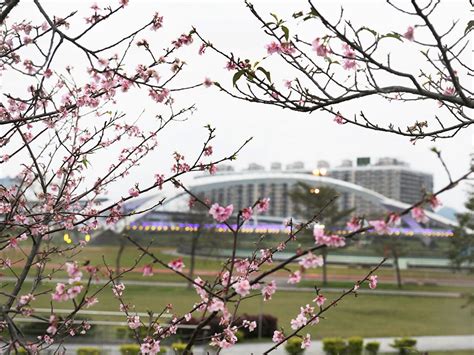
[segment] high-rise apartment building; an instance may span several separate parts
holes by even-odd
[[[429,192],[433,192],[433,175],[411,169],[408,164],[393,158],[381,158],[375,164],[371,164],[370,158],[358,158],[356,166],[353,166],[346,163],[342,166],[334,168],[328,170],[327,176],[353,183],[372,190],[392,199],[410,204],[420,201],[423,197],[424,191]],[[341,198],[341,207],[346,208],[356,208],[358,214],[364,214],[368,216],[380,214],[380,207],[376,206],[353,195],[345,193]]]
[[[303,181],[305,175],[309,174],[329,177],[349,182],[379,193],[392,199],[410,204],[417,202],[423,197],[423,191],[432,192],[433,188],[433,175],[411,169],[407,164],[393,158],[382,158],[372,165],[371,158],[363,158],[357,158],[355,164],[350,160],[345,159],[339,167],[331,168],[329,162],[322,160],[318,161],[314,170],[307,169],[303,162],[296,162],[286,165],[286,169],[282,171],[282,163],[271,163],[271,170],[266,170],[262,165],[251,163],[248,168],[241,172],[235,172],[227,169],[219,171],[217,175],[232,176],[246,174],[253,179],[243,181],[237,180],[232,184],[221,185],[207,189],[205,194],[211,201],[226,205],[232,203],[237,210],[251,205],[260,197],[270,197],[270,207],[266,215],[278,217],[285,217],[294,216],[293,205],[289,193],[297,180],[294,179],[295,174],[301,175]],[[350,192],[342,192],[337,202],[342,209],[355,209],[355,214],[371,217],[379,217],[385,213],[383,207]],[[206,179],[205,175],[198,179]]]

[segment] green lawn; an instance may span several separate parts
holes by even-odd
[[[460,308],[466,302],[461,299],[398,296],[362,295],[357,297],[351,296],[344,299],[336,308],[329,311],[318,325],[310,328],[309,332],[316,338],[331,336],[341,336],[346,337],[356,335],[365,337],[435,335],[474,334],[473,308]],[[136,287],[128,286],[125,292],[126,301],[135,304],[137,312],[151,310],[158,312],[169,303],[173,304],[173,313],[182,314],[188,311],[189,306],[198,300],[194,291],[182,288],[164,287]],[[310,302],[314,297],[313,293],[305,292],[286,292],[282,291],[275,294],[273,300],[265,303],[261,302],[261,297],[251,298],[242,303],[238,313],[258,314],[263,303],[263,312],[271,314],[277,317],[279,321],[279,326],[289,330],[289,321],[299,313],[299,306]],[[93,307],[94,310],[112,310],[117,311],[119,307],[118,301],[114,299],[110,290],[106,290],[100,298],[100,303]],[[41,297],[34,303],[34,307],[50,307],[50,301],[49,294]],[[70,308],[71,304],[65,303],[55,303],[55,308]],[[330,299],[337,298],[337,294],[325,294]],[[105,317],[101,319],[120,320],[116,317]]]
[[[361,295],[347,298],[327,314],[320,324],[311,328],[312,337],[341,336],[345,337],[356,335],[368,337],[466,334],[474,334],[473,308],[460,308],[466,301],[462,299],[399,296]],[[138,311],[152,310],[159,313],[168,303],[173,304],[173,311],[179,314],[187,313],[189,306],[198,300],[194,291],[179,287],[149,287],[128,286],[125,293],[127,301],[136,305]],[[277,292],[272,301],[263,303],[263,312],[278,317],[280,326],[288,330],[290,319],[295,317],[299,311],[299,306],[311,302],[314,294],[306,292],[282,292]],[[88,245],[82,252],[73,258],[82,264],[87,261],[94,265],[103,264],[103,259],[114,268],[117,246],[96,247]],[[436,278],[445,278],[474,277],[465,275],[453,274],[448,271],[422,270],[407,270],[402,272],[405,277]],[[328,270],[329,280],[343,274],[355,281],[366,273],[368,269],[347,267],[329,266]],[[413,285],[405,285],[406,290],[470,292],[470,288],[461,286]],[[118,301],[113,298],[111,291],[107,289],[100,298],[100,302],[92,309],[99,310],[119,310]],[[143,278],[139,272],[127,274],[126,279],[164,281],[183,281],[172,274],[156,274],[150,278]],[[222,260],[198,257],[196,265],[197,270],[215,270],[222,264]],[[261,297],[256,297],[245,301],[239,311],[255,314],[260,313]],[[125,249],[122,260],[122,266],[128,266],[133,263],[137,254],[136,249],[131,246]],[[151,251],[166,262],[174,258],[170,253],[172,249],[158,248],[154,247]],[[35,301],[34,307],[50,307],[50,295],[46,294]],[[354,281],[330,281],[329,287],[350,287]],[[2,257],[8,256],[15,261],[23,259],[19,252],[10,251],[1,253]],[[378,276],[393,275],[393,269],[382,269],[377,272]],[[383,289],[394,289],[394,284],[380,282],[379,287]],[[304,280],[300,286],[313,287],[315,280]],[[63,303],[56,303],[55,308],[71,308],[71,304]],[[56,257],[51,263],[60,264],[66,260]],[[42,289],[54,288],[54,284],[45,284]],[[7,292],[11,286],[3,285],[2,291]],[[330,299],[338,295],[329,293],[325,295]],[[184,257],[185,264],[189,267],[189,257]],[[150,258],[143,260],[142,265],[150,262]],[[320,268],[311,272],[320,273]],[[30,285],[26,284],[24,294]],[[54,276],[64,276],[63,272]],[[8,276],[8,271],[4,270],[4,274]],[[19,263],[15,270],[20,270]],[[124,318],[107,318],[117,320]],[[292,270],[298,266],[292,265]]]
[[[96,246],[88,245],[78,253],[74,255],[74,259],[80,263],[88,262],[93,265],[104,265],[104,261],[113,268],[115,269],[118,246]],[[470,274],[453,273],[449,270],[409,269],[402,271],[402,277],[425,278],[448,278],[454,280],[468,277],[474,280],[474,275]],[[346,275],[356,279],[368,272],[369,268],[357,266],[340,266],[328,265],[328,278]],[[197,256],[195,269],[200,270],[213,270],[220,269],[224,260],[211,257],[203,257]],[[132,265],[139,254],[135,246],[130,245],[125,248],[121,258],[121,266],[126,267]],[[154,255],[166,263],[177,257],[172,254],[175,248],[151,247],[150,250]],[[18,251],[8,249],[5,251],[0,252],[0,257],[4,258],[8,257],[14,261],[19,261],[18,266],[25,257]],[[395,278],[394,272],[392,268],[382,268],[377,272],[379,276],[387,276]],[[58,264],[65,262],[66,258],[58,256],[50,262]],[[141,261],[140,266],[152,262],[151,258],[147,256]],[[190,257],[184,255],[183,260],[186,266],[190,266]],[[294,263],[287,266],[289,269],[294,270],[299,269],[298,264]],[[311,269],[309,273],[321,273],[321,269]],[[274,265],[265,265],[262,269],[266,269]],[[21,266],[15,268],[15,270],[21,270]],[[28,252],[27,246],[24,252]]]

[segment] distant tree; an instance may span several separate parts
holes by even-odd
[[[190,206],[188,218],[187,218],[190,223],[197,225],[197,229],[192,232],[190,248],[189,252],[190,254],[190,260],[189,271],[188,275],[190,279],[194,279],[195,268],[196,258],[196,254],[201,237],[205,229],[206,225],[213,222],[213,220],[209,213],[209,209],[200,204],[193,205],[190,202]],[[193,283],[189,281],[188,284],[188,288],[193,288]]]
[[[398,288],[402,288],[402,277],[400,268],[399,264],[399,260],[400,256],[404,255],[405,251],[405,246],[402,241],[398,238],[392,236],[388,237],[380,236],[375,239],[375,249],[380,252],[385,256],[393,258],[394,267],[396,275],[397,285]]]
[[[349,215],[353,212],[353,209],[341,210],[337,203],[329,203],[338,193],[335,189],[323,186],[316,188],[307,184],[302,182],[297,182],[289,193],[289,195],[294,205],[295,216],[296,216],[305,220],[310,219],[319,211],[324,209],[319,218],[320,223],[330,227],[337,226],[341,221],[345,221]],[[328,252],[328,248],[322,248],[322,254],[324,262],[323,267],[323,284],[327,285],[327,269],[326,264]]]
[[[464,213],[457,214],[457,218],[459,226],[454,230],[454,235],[451,239],[451,247],[449,251],[449,257],[453,266],[457,269],[459,269],[463,263],[474,263],[474,190],[470,192],[470,196],[465,204],[467,211]]]

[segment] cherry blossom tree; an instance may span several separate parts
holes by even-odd
[[[161,50],[154,48],[144,36],[163,27],[164,19],[159,13],[151,14],[141,27],[126,30],[120,39],[111,41],[98,33],[116,16],[126,10],[129,0],[122,0],[104,8],[95,4],[85,13],[73,11],[63,17],[53,13],[39,0],[32,1],[41,21],[15,20],[23,15],[21,1],[1,1],[0,70],[3,80],[3,95],[0,101],[0,165],[17,170],[16,182],[9,186],[0,186],[0,250],[17,250],[22,255],[20,259],[1,258],[1,265],[13,275],[15,281],[2,290],[1,327],[9,334],[1,346],[8,353],[24,349],[32,355],[50,349],[63,352],[66,338],[89,332],[91,325],[87,320],[78,321],[78,312],[100,302],[101,293],[110,292],[119,302],[123,316],[143,354],[157,354],[160,350],[160,343],[175,334],[180,326],[194,317],[199,320],[184,350],[188,354],[204,328],[217,318],[222,330],[210,336],[209,343],[222,350],[237,343],[236,331],[243,328],[253,332],[257,325],[239,315],[239,306],[255,295],[269,302],[277,290],[275,272],[287,272],[289,284],[299,283],[302,274],[289,268],[297,260],[304,269],[321,266],[320,250],[340,247],[360,233],[372,230],[381,231],[405,214],[411,213],[418,219],[425,219],[423,207],[470,175],[470,171],[396,215],[390,214],[375,221],[354,218],[349,224],[354,230],[341,238],[317,227],[313,232],[315,244],[279,262],[272,260],[304,231],[313,227],[335,200],[330,200],[303,223],[288,222],[284,241],[271,247],[257,245],[251,257],[237,258],[237,244],[244,224],[269,208],[269,199],[262,195],[251,205],[241,210],[200,199],[183,182],[182,177],[193,172],[214,173],[219,162],[234,160],[247,141],[225,156],[213,158],[212,142],[215,137],[215,129],[206,126],[202,144],[190,159],[175,151],[169,171],[157,171],[147,178],[136,173],[136,167],[160,149],[158,142],[170,127],[194,112],[194,106],[178,107],[175,101],[174,92],[216,84],[209,80],[177,87],[177,79],[185,71],[185,61],[179,58],[181,48],[193,44],[196,33],[194,29],[181,34]],[[166,263],[138,241],[129,239],[137,251],[136,262],[127,268],[117,270],[109,265],[79,265],[74,256],[86,249],[90,235],[108,226],[123,223],[126,217],[149,211],[160,205],[161,201],[143,211],[124,212],[124,205],[147,193],[160,191],[166,183],[184,191],[218,223],[222,224],[232,235],[232,253],[212,281],[190,276],[181,257]],[[283,97],[271,83],[269,72],[260,67],[256,68],[231,56],[228,66],[235,71],[234,84],[243,76],[272,98],[259,99],[251,94],[242,98],[284,106],[303,111],[318,109],[331,110],[333,104],[367,95],[390,94],[412,94],[439,101],[463,123],[458,129],[470,124],[463,110],[473,106],[468,92],[461,84],[448,61],[445,76],[423,88],[402,90],[379,90],[376,84],[367,94],[353,92],[358,84],[341,87],[347,93],[324,94],[332,103],[327,105],[316,95],[311,94],[297,81],[288,85],[290,90],[302,96],[296,100]],[[146,260],[143,277],[153,275],[153,267],[165,268],[193,286],[200,299],[183,314],[174,314],[171,305],[151,312],[147,319],[140,318],[121,278],[139,267],[141,260]],[[377,288],[376,272],[383,260],[332,301],[318,288],[289,323],[275,332],[268,354],[292,337],[302,337],[302,347],[310,347],[311,339],[304,329],[317,325],[322,316],[345,298],[356,294],[360,287]],[[366,64],[367,81],[378,64],[380,70],[387,70],[384,65],[364,55],[364,49],[327,22],[327,28],[334,31],[314,44],[318,57],[339,57],[346,70],[356,70]],[[296,65],[297,44],[312,46],[290,38],[279,19],[264,27],[275,38],[267,50]],[[155,114],[128,115],[121,105],[123,95],[144,95],[154,104]],[[45,332],[34,341],[28,340],[18,325],[18,317],[30,317],[48,326]],[[450,126],[439,132],[425,132],[423,124],[408,134],[411,138],[437,137],[444,133],[453,134],[457,128]],[[40,298],[49,300],[51,307],[46,317],[34,309],[34,302]],[[46,291],[40,288],[42,281],[63,274],[68,276]],[[84,65],[63,67],[58,59],[82,57]],[[103,201],[104,194],[117,187],[122,193],[120,197]],[[67,232],[88,233],[89,237],[79,241],[72,240]],[[332,84],[339,85],[327,70],[322,72],[314,68]],[[64,304],[71,306],[70,314],[60,315],[56,310]],[[324,19],[312,6],[309,13],[300,16]],[[346,45],[342,54],[337,54],[333,40]],[[453,49],[440,46],[441,56],[451,56]],[[86,39],[92,36],[102,44],[93,48]],[[172,314],[171,322],[161,323],[160,319],[164,313]],[[416,11],[422,19],[428,18],[426,7]],[[124,187],[125,176],[134,177],[135,183]],[[405,36],[408,40],[416,38],[417,32],[411,29]],[[154,123],[151,131],[143,122],[145,116]],[[53,241],[64,236],[66,247]],[[450,93],[440,91],[451,84]],[[199,52],[211,45],[205,41]],[[341,123],[352,121],[340,115]],[[66,260],[57,266],[53,260]],[[100,277],[104,282],[94,285]],[[265,74],[261,80],[256,73]]]
[[[391,8],[393,17],[413,24],[403,29],[397,25],[399,21],[393,22],[392,30],[388,31],[355,24],[342,7],[337,17],[328,16],[313,1],[309,0],[307,8],[295,12],[291,19],[283,19],[276,14],[264,15],[249,1],[244,2],[269,39],[263,48],[266,55],[259,58],[241,58],[237,49],[229,54],[201,33],[197,33],[203,44],[222,57],[225,68],[233,73],[232,84],[214,82],[220,91],[240,100],[270,105],[308,114],[324,111],[338,124],[349,124],[371,130],[405,136],[414,142],[424,138],[435,139],[453,137],[462,129],[474,124],[470,112],[474,107],[471,77],[473,73],[470,63],[470,34],[473,27],[473,22],[461,23],[455,18],[450,24],[442,15],[443,22],[432,22],[441,1],[427,1],[413,0],[409,2],[386,1],[387,7]],[[439,112],[431,117],[414,115],[411,123],[405,127],[396,121],[388,122],[370,116],[383,117],[386,111],[365,113],[373,100],[406,116],[398,102],[408,107],[438,108]],[[359,112],[351,112],[347,105],[355,100],[364,108]],[[278,56],[285,69],[273,70],[275,60]],[[371,5],[367,4],[361,11],[371,11]],[[465,13],[469,12],[469,5],[466,1]],[[410,69],[405,68],[409,61]]]

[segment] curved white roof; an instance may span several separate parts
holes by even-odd
[[[304,173],[264,172],[250,172],[226,174],[220,174],[196,178],[189,188],[192,192],[205,191],[218,188],[223,188],[240,184],[247,184],[264,182],[267,183],[289,183],[304,182],[310,184],[315,184],[332,187],[338,191],[352,193],[376,204],[384,206],[388,210],[396,211],[407,209],[410,205],[387,197],[374,191],[352,183],[324,176],[315,176],[310,174]],[[166,199],[163,204],[154,210],[176,210],[176,203],[186,196],[186,192],[180,192]],[[430,211],[426,211],[426,215],[432,220],[448,226],[457,226],[456,222]],[[117,230],[121,230],[128,224],[139,219],[151,211],[145,213],[130,216],[120,221],[113,229]],[[136,209],[149,209],[163,199],[163,195],[159,194],[146,200]]]
[[[389,210],[403,210],[411,206],[409,204],[392,199],[374,191],[356,184],[333,178],[324,176],[317,176],[309,174],[301,173],[267,172],[253,172],[245,173],[214,175],[206,177],[201,177],[194,180],[195,183],[190,186],[190,190],[197,190],[204,191],[217,188],[222,188],[242,184],[265,182],[283,183],[288,182],[304,182],[310,184],[315,184],[332,187],[338,191],[352,193],[376,204],[384,206]],[[431,219],[442,224],[454,226],[456,222],[430,211],[426,211],[426,215]]]

